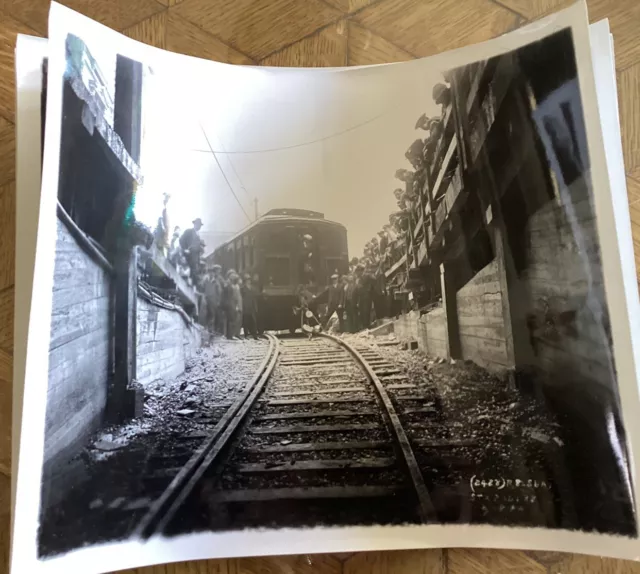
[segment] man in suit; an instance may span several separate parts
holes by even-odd
[[[333,274],[331,277],[331,283],[324,292],[317,297],[317,302],[322,303],[327,302],[327,311],[323,323],[323,329],[326,329],[328,323],[333,314],[337,312],[340,333],[344,331],[344,313],[345,291],[344,286],[340,283],[338,274]]]

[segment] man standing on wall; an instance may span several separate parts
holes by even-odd
[[[202,244],[199,232],[203,225],[202,221],[199,217],[192,221],[193,227],[185,231],[180,238],[180,245],[184,253],[190,269],[191,275],[194,285],[198,284],[200,258],[202,249]]]

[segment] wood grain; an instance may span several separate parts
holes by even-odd
[[[7,184],[15,179],[15,128],[12,123],[0,116],[0,186]]]
[[[8,287],[13,285],[14,276],[15,242],[15,181],[0,187],[0,290],[4,290]],[[1,329],[7,328],[2,325]]]
[[[354,17],[360,24],[412,54],[419,57],[426,56],[472,43],[486,40],[512,29],[520,19],[514,12],[485,0],[465,0],[463,10],[458,0],[387,0],[366,8]]]
[[[14,121],[15,105],[15,86],[14,53],[17,33],[30,34],[37,34],[31,27],[17,20],[7,13],[0,13],[0,79],[0,114],[3,118],[12,122]]]
[[[250,64],[254,63],[251,58],[221,41],[170,10],[167,21],[166,49],[176,52],[221,62],[236,64]]]
[[[367,552],[356,554],[345,561],[343,573],[348,574],[425,574],[445,574],[446,570],[445,563],[445,553],[441,550],[415,550],[411,551]]]
[[[63,0],[64,4],[145,43],[186,54],[231,63],[299,66],[376,64],[410,59],[493,37],[527,20],[535,19],[571,4],[573,0],[328,0]],[[557,553],[471,550],[386,552],[237,559],[178,563],[128,571],[149,574],[325,574],[425,574],[494,573],[625,574],[640,571],[640,564]],[[14,119],[15,114],[13,55],[16,33],[46,34],[49,0],[0,0],[0,211],[0,474],[10,473],[10,447],[12,350],[13,322],[11,318],[15,227]],[[640,3],[636,0],[588,0],[591,21],[609,16],[615,41],[620,106],[629,201],[637,266],[640,270],[640,52]],[[0,475],[0,565],[6,563],[8,552],[8,507],[10,480]]]
[[[126,35],[141,42],[160,48],[166,48],[166,31],[167,11],[162,11],[130,27],[123,30]]]
[[[356,65],[369,65],[406,61],[414,58],[411,54],[353,21],[349,22],[348,39],[348,64],[353,66]]]
[[[205,2],[198,0],[185,0],[170,10],[196,25],[218,37],[224,42],[257,60],[261,60],[284,46],[289,45],[313,33],[319,28],[339,19],[342,13],[317,0],[212,0]]]
[[[626,69],[618,74],[619,101],[623,150],[627,174],[640,179],[640,62]]]
[[[448,574],[462,574],[471,572],[479,574],[493,574],[497,572],[517,572],[521,574],[546,574],[547,570],[545,566],[535,561],[529,556],[522,552],[494,550],[482,550],[454,549],[448,551]]]
[[[347,65],[347,50],[348,28],[346,20],[340,20],[336,24],[332,24],[262,60],[260,64],[270,66],[315,67],[337,67]]]

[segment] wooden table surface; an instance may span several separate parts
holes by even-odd
[[[571,3],[567,0],[63,0],[63,3],[138,40],[174,51],[237,64],[251,63],[288,66],[336,66],[369,64],[405,60],[488,39]],[[568,554],[467,550],[436,550],[262,558],[185,563],[135,570],[146,573],[268,574],[273,573],[381,574],[536,573],[640,573],[640,564]],[[13,57],[16,33],[46,35],[49,0],[0,0],[0,550],[0,572],[8,561],[10,478],[10,453],[13,329],[15,213],[15,105]],[[617,75],[628,191],[637,261],[640,257],[640,0],[588,0],[591,21],[609,17],[615,39]]]

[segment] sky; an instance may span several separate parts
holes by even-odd
[[[169,208],[171,223],[185,229],[196,216],[205,222],[201,234],[207,245],[207,252],[254,220],[255,198],[260,215],[273,208],[300,208],[320,211],[329,219],[346,225],[350,256],[360,256],[365,243],[380,230],[396,207],[393,190],[402,184],[393,177],[397,168],[412,169],[403,155],[412,142],[426,133],[413,128],[420,114],[440,114],[431,97],[433,85],[442,79],[440,74],[424,66],[423,70],[400,65],[338,71],[311,72],[300,70],[213,65],[206,75],[199,68],[158,66],[145,74],[143,100],[143,136],[141,164],[145,181],[137,196],[136,216],[153,227],[160,213],[163,192],[171,193]]]

